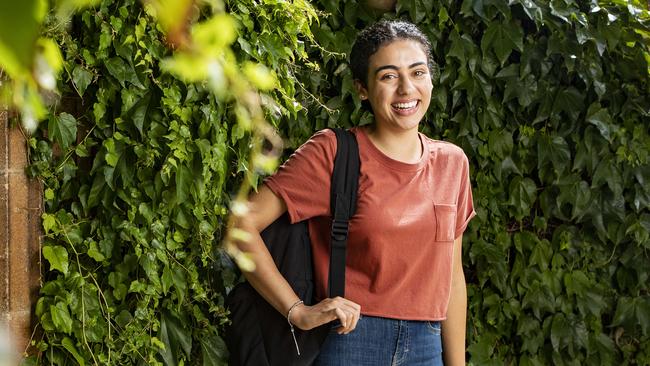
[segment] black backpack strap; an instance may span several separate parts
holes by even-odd
[[[331,249],[328,286],[329,290],[329,297],[344,296],[345,292],[345,270],[349,220],[353,216],[356,209],[357,194],[360,164],[358,146],[355,136],[350,132],[343,129],[333,128],[337,138],[337,149],[331,181],[331,210],[332,214],[331,241]]]

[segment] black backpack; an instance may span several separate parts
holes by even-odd
[[[234,287],[226,299],[226,306],[230,311],[231,324],[226,329],[225,340],[230,353],[229,366],[276,366],[311,365],[318,355],[320,347],[330,330],[330,323],[308,331],[303,331],[294,326],[296,339],[301,353],[298,355],[285,314],[281,314],[265,301],[249,283],[243,282]],[[360,164],[356,139],[351,132],[339,129],[333,129],[337,138],[337,149],[331,183],[331,209],[332,215],[330,268],[328,285],[329,297],[344,296],[345,276],[345,256],[348,232],[348,222],[355,212]],[[312,253],[307,220],[291,225],[287,212],[265,229],[261,235],[276,265],[298,296],[308,305],[314,304],[314,285]]]

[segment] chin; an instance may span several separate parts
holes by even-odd
[[[422,116],[410,115],[412,116],[402,116],[390,114],[386,117],[380,118],[385,122],[378,122],[381,120],[375,117],[375,123],[383,125],[388,127],[393,130],[407,131],[420,128],[419,127],[420,122],[423,118],[423,114]]]
[[[416,131],[419,127],[420,120],[415,120],[417,121],[397,121],[395,124],[398,128],[405,131],[409,131],[415,129]]]

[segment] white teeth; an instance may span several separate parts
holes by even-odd
[[[417,105],[417,101],[410,101],[412,102],[404,103],[398,103],[392,104],[393,107],[401,109],[408,109],[413,108]]]

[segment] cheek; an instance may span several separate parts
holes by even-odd
[[[433,86],[432,81],[429,79],[425,80],[423,80],[421,86],[422,91],[425,93],[431,94]]]
[[[432,93],[432,87],[430,86],[428,87],[426,87],[422,88],[421,94],[423,97],[422,99],[426,101],[427,105],[430,101],[430,100]]]
[[[385,90],[379,90],[374,92],[374,94],[371,102],[377,106],[390,103],[390,99],[391,93]]]

